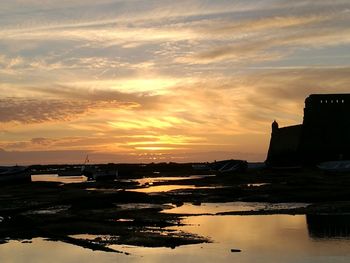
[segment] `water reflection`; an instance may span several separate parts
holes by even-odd
[[[134,179],[134,181],[138,182],[141,185],[148,185],[159,182],[171,181],[182,180],[198,179],[202,177],[197,176],[193,175],[195,176],[179,177],[146,177],[138,179]],[[204,177],[208,177],[213,175],[207,175]]]
[[[251,263],[255,262],[280,263],[289,263],[296,262],[301,263],[350,262],[350,240],[344,239],[333,239],[323,238],[322,242],[309,238],[310,229],[316,225],[318,230],[320,220],[326,222],[332,222],[325,218],[318,219],[304,216],[274,215],[272,216],[196,216],[188,217],[184,221],[187,225],[175,228],[175,229],[210,237],[214,243],[184,246],[175,249],[163,248],[151,248],[117,245],[112,245],[114,249],[131,253],[130,256],[120,254],[101,252],[96,252],[60,242],[46,241],[42,239],[34,239],[31,244],[14,241],[0,246],[0,262],[72,262],[83,261],[87,263],[92,262],[165,262],[169,263],[186,262],[230,262]],[[350,218],[345,217],[338,221],[341,225]],[[231,249],[241,249],[242,253],[231,253]]]
[[[306,207],[309,204],[303,203],[263,203],[259,202],[255,203],[251,202],[228,202],[224,203],[203,203],[198,205],[189,203],[186,203],[180,206],[169,209],[163,210],[164,213],[187,214],[213,214],[225,212],[233,212],[252,211],[265,210],[286,209],[290,209]]]
[[[87,181],[87,177],[83,176],[59,176],[56,174],[41,174],[37,175],[31,175],[31,178],[32,182],[57,182],[66,184],[73,183],[80,183],[85,182]]]
[[[350,239],[350,215],[307,215],[306,218],[307,222],[307,226],[310,237],[317,239],[329,239],[333,238],[340,239]]]
[[[129,191],[145,193],[149,193],[166,192],[177,190],[194,189],[207,189],[216,188],[214,187],[197,187],[194,185],[159,185],[157,186],[151,186],[144,188],[128,190]]]

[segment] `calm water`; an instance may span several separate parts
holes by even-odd
[[[136,181],[141,185],[150,184],[157,182],[168,181],[182,180],[197,179],[208,177],[212,177],[216,175],[207,174],[209,175],[195,175],[180,177],[148,177],[137,179],[133,179]]]
[[[289,209],[306,207],[309,204],[303,203],[265,203],[259,202],[255,203],[243,202],[228,202],[224,203],[203,203],[199,205],[194,205],[190,203],[186,203],[178,207],[167,209],[162,211],[166,213],[185,214],[214,214],[222,212],[236,212],[249,211],[253,210],[255,211],[260,210],[285,209]]]
[[[59,176],[56,174],[41,174],[37,175],[31,175],[31,178],[32,182],[58,182],[67,184],[68,183],[80,183],[85,182],[87,181],[87,177],[83,176]]]
[[[28,243],[23,243],[15,241],[0,245],[0,262],[20,263],[61,262],[82,262],[86,263],[95,262],[129,262],[133,263],[144,262],[162,262],[173,263],[199,262],[203,263],[210,262],[226,262],[253,263],[260,262],[275,263],[299,263],[350,262],[350,216],[333,217],[327,216],[315,217],[280,215],[272,216],[193,216],[184,218],[185,225],[174,229],[209,237],[214,243],[182,246],[175,249],[163,248],[148,248],[128,246],[110,246],[117,250],[131,253],[128,255],[93,251],[61,242],[55,242],[37,238]],[[168,213],[201,214],[205,213],[212,214],[228,211],[244,211],[251,210],[302,207],[306,204],[282,204],[248,203],[232,202],[234,203],[204,204],[200,206],[189,204],[162,211]],[[87,178],[81,177],[59,177],[55,175],[40,175],[31,177],[33,181],[54,181],[64,183],[70,183],[81,182]],[[187,187],[182,185],[153,186],[151,184],[165,179],[160,178],[144,179],[139,184],[149,183],[151,187],[140,190],[149,192],[166,191]],[[230,249],[241,249],[241,253],[232,253]],[[126,204],[130,206],[133,210],[133,204]],[[195,186],[186,186],[190,188]]]
[[[58,182],[67,184],[68,183],[78,183],[85,182],[87,181],[87,177],[83,176],[58,176],[58,174],[41,174],[35,175],[34,173],[31,177],[31,178],[33,182]],[[139,185],[144,186],[148,186],[152,187],[152,184],[155,183],[165,181],[186,180],[192,179],[196,179],[213,176],[215,175],[192,175],[194,176],[178,177],[149,177],[138,179],[134,179],[124,180],[127,181],[133,181],[139,183]],[[186,185],[181,187],[186,188]],[[177,190],[180,187],[176,187]],[[123,179],[120,180],[123,181]]]
[[[170,191],[178,190],[193,189],[211,189],[216,187],[197,187],[194,185],[157,185],[155,186],[151,186],[144,188],[128,190],[130,191],[146,193],[169,192]]]
[[[0,246],[0,262],[118,262],[202,262],[240,262],[244,263],[267,262],[291,262],[313,263],[334,262],[350,262],[350,245],[348,225],[348,218],[339,221],[336,217],[330,220],[326,217],[321,220],[304,216],[275,215],[273,216],[202,216],[188,217],[183,221],[189,225],[175,229],[210,237],[214,243],[184,246],[175,249],[161,248],[148,248],[125,246],[111,246],[115,249],[131,253],[131,255],[97,252],[60,242],[46,241],[42,239],[35,239],[30,243],[21,243],[15,240]],[[242,253],[231,253],[231,249],[241,249]]]
[[[131,191],[147,193],[166,192],[176,190],[192,189],[207,188],[212,188],[210,187],[197,187],[194,185],[176,185],[176,183],[171,185],[152,185],[155,183],[167,181],[186,180],[193,179],[197,179],[207,177],[216,176],[214,175],[191,175],[193,176],[181,177],[149,177],[138,179],[133,180],[137,182],[138,182],[140,186],[146,186],[145,188],[129,190]]]

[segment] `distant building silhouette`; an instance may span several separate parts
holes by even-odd
[[[305,99],[305,103],[303,124],[280,128],[276,120],[272,124],[272,132],[268,154],[266,162],[270,165],[275,166],[282,166],[304,164],[314,164],[325,161],[332,161],[346,159],[350,159],[350,94],[314,94]]]

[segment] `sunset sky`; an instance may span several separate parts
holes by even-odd
[[[283,126],[302,123],[304,98],[312,93],[331,93],[350,92],[350,0],[342,0],[170,0],[0,0],[0,164],[62,163],[83,162],[88,153],[92,162],[167,162],[210,161],[230,158],[265,161],[270,133],[271,123],[275,119]]]

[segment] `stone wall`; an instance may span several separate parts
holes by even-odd
[[[299,162],[298,154],[297,154],[299,147],[302,129],[302,125],[297,125],[293,126],[280,128],[274,130],[271,135],[270,145],[267,160],[267,164],[275,166],[286,166],[294,165]]]

